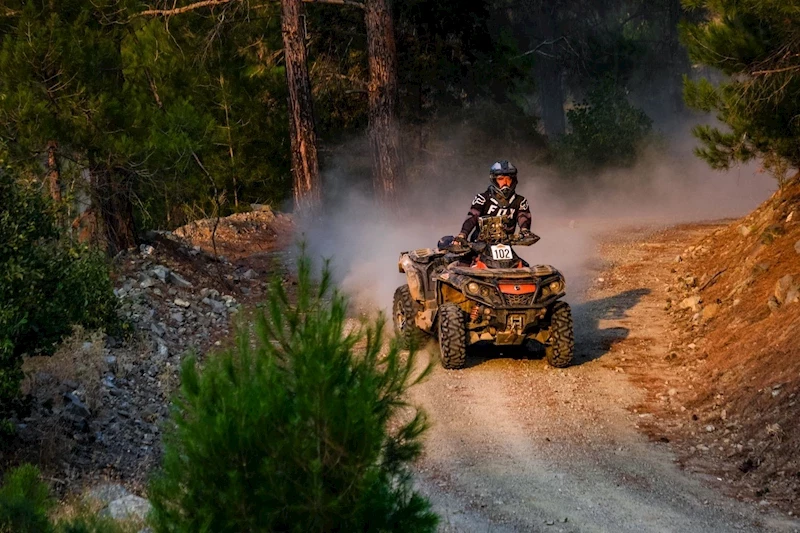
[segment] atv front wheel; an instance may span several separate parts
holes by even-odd
[[[454,304],[444,304],[439,308],[438,319],[438,328],[441,357],[442,366],[446,369],[460,369],[465,366],[466,358],[466,324],[464,314],[460,307]]]
[[[551,366],[558,368],[563,368],[569,366],[573,358],[574,352],[574,342],[573,321],[570,307],[566,302],[560,301],[555,304],[551,317],[550,338],[545,349],[546,359]]]
[[[415,321],[417,305],[411,295],[408,285],[404,285],[397,288],[394,295],[393,310],[393,320],[395,333],[402,347],[407,349],[419,347],[424,341],[426,336],[425,332],[418,327]]]

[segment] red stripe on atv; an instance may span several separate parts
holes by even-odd
[[[499,284],[499,288],[502,293],[507,294],[530,294],[536,292],[537,288],[535,284]]]

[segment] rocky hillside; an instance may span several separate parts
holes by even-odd
[[[689,409],[702,429],[692,434],[693,448],[725,465],[725,478],[734,479],[741,495],[778,504],[797,513],[800,509],[800,375],[800,179],[796,178],[747,217],[720,228],[690,247],[679,257],[673,270],[679,291],[667,304],[682,336],[675,346],[687,347],[699,362],[691,377]]]
[[[282,252],[276,252],[276,241],[290,242],[292,234],[291,221],[266,209],[213,221],[202,221],[176,231],[149,234],[149,243],[116,257],[115,293],[119,298],[122,317],[129,324],[130,334],[123,339],[77,331],[53,357],[29,357],[24,366],[27,377],[24,388],[28,394],[29,414],[18,422],[18,433],[10,452],[0,453],[0,463],[35,462],[63,493],[106,480],[120,480],[130,487],[140,487],[160,457],[160,429],[168,414],[170,398],[177,386],[180,363],[191,352],[200,356],[229,340],[235,315],[260,300],[271,276],[282,269]],[[230,256],[214,255],[211,237],[214,228],[220,237],[219,250]],[[251,249],[246,259],[237,258],[237,250]]]

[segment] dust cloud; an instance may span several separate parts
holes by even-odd
[[[567,279],[567,301],[578,302],[587,283],[586,266],[594,256],[598,237],[606,232],[647,225],[661,227],[678,223],[740,217],[756,207],[777,188],[775,180],[752,164],[724,172],[713,171],[691,152],[695,142],[686,131],[672,134],[667,142],[646,152],[634,167],[565,182],[537,158],[540,151],[519,146],[501,151],[487,143],[473,140],[468,132],[443,138],[422,154],[408,154],[410,187],[400,200],[398,213],[386,209],[372,200],[366,142],[353,143],[332,163],[325,174],[327,197],[323,216],[301,222],[300,231],[313,258],[330,258],[335,279],[360,311],[391,310],[393,291],[404,282],[404,275],[398,273],[397,261],[402,251],[436,246],[439,237],[458,233],[474,196],[488,187],[488,168],[497,159],[509,159],[519,168],[518,192],[529,199],[533,218],[532,230],[542,238],[535,246],[516,250],[532,264],[550,264],[562,271]]]

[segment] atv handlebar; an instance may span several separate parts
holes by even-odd
[[[482,253],[490,243],[480,241],[472,242],[454,240],[450,246],[446,248],[449,253],[462,254],[472,251]],[[524,236],[517,234],[511,235],[507,241],[494,244],[501,244],[521,246],[529,246],[534,244],[540,240],[540,236],[530,233]]]

